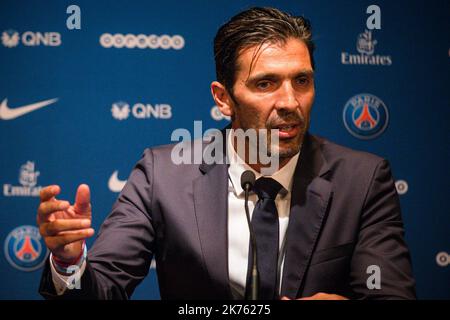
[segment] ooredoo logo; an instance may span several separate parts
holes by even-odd
[[[446,252],[439,252],[436,256],[436,262],[439,266],[444,267],[448,266],[450,263],[450,255]]]
[[[100,36],[100,44],[105,48],[126,48],[131,49],[135,48],[142,49],[162,49],[166,50],[171,49],[179,50],[183,48],[185,44],[184,38],[180,35],[160,35],[160,36],[152,34],[153,35],[138,34],[140,35],[128,34],[119,34],[121,33],[113,34],[105,33]]]

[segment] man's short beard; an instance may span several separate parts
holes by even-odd
[[[296,155],[300,150],[304,140],[305,132],[302,132],[300,137],[299,138],[299,143],[295,146],[286,148],[281,151],[280,152],[280,147],[272,146],[270,147],[272,148],[268,148],[269,154],[269,156],[278,156],[279,160],[281,161],[285,159],[290,158]]]
[[[295,155],[299,152],[301,148],[301,144],[300,144],[296,147],[298,148],[288,148],[280,152],[279,150],[277,155],[275,152],[273,155],[276,156],[278,156],[280,160],[284,160],[284,159],[293,157]],[[272,155],[272,154],[270,155],[271,157]]]

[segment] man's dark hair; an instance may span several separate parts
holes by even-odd
[[[260,47],[267,42],[284,44],[289,37],[296,38],[304,42],[308,49],[313,69],[314,69],[314,61],[313,57],[314,45],[312,38],[311,24],[307,19],[301,16],[293,16],[274,8],[266,8],[254,7],[238,14],[229,21],[220,27],[214,39],[214,51],[216,67],[216,74],[217,80],[223,84],[232,94],[232,90],[238,66],[237,61],[239,54],[243,49],[254,46]]]

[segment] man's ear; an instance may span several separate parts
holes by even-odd
[[[227,90],[224,85],[217,81],[213,81],[211,84],[211,93],[215,102],[222,114],[226,115],[227,116],[232,117],[234,113],[234,106],[231,98]]]

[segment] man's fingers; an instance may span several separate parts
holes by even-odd
[[[49,214],[53,213],[53,212],[66,210],[70,207],[70,203],[67,201],[63,201],[57,200],[59,201],[49,201],[43,202],[39,205],[38,209],[38,213],[43,218]]]
[[[44,202],[49,200],[60,193],[61,190],[59,186],[57,185],[49,185],[51,186],[44,187],[40,192],[40,196],[41,202]]]
[[[55,236],[64,231],[68,231],[84,229],[91,227],[91,221],[88,219],[57,219],[53,221],[41,224],[40,231],[41,235],[46,236]],[[76,235],[76,232],[72,233]]]
[[[85,184],[81,184],[78,188],[77,190],[74,208],[76,213],[81,214],[87,213],[91,211],[90,198],[90,191],[89,186]]]
[[[322,293],[317,293],[315,295],[308,297],[304,297],[296,300],[349,300],[346,297],[334,294]]]
[[[318,292],[320,293],[317,293],[313,295],[308,297],[304,297],[297,300],[327,300],[327,294],[322,293]]]
[[[57,236],[49,237],[46,238],[47,245],[50,249],[64,246],[73,242],[79,241],[90,237],[94,235],[94,229],[90,228],[86,229],[84,229],[77,232],[64,234],[62,235]]]

